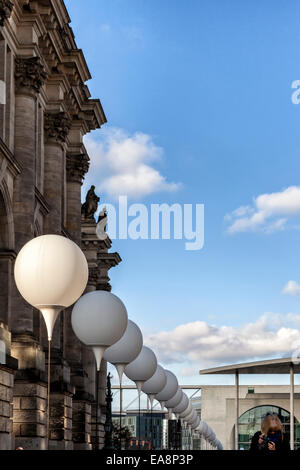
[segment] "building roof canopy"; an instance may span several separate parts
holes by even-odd
[[[203,375],[214,374],[235,374],[237,371],[240,374],[289,374],[291,364],[294,364],[294,373],[300,373],[300,364],[293,363],[293,358],[282,358],[278,359],[274,359],[237,364],[228,365],[214,368],[200,370],[199,373]]]

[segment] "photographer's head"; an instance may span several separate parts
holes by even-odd
[[[262,422],[261,428],[262,432],[265,436],[278,433],[278,432],[283,433],[283,427],[281,422],[279,418],[276,414],[267,414],[263,421]]]

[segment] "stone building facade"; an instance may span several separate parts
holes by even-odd
[[[89,168],[89,157],[83,143],[83,135],[102,126],[106,120],[100,101],[91,97],[86,83],[91,77],[82,51],[77,48],[64,0],[0,0],[0,79],[2,94],[0,101],[0,372],[0,450],[22,447],[28,449],[82,449],[101,448],[103,441],[103,412],[105,389],[106,365],[102,365],[100,385],[100,410],[95,410],[95,363],[91,352],[74,337],[70,322],[71,308],[64,311],[56,322],[51,353],[51,402],[50,439],[48,444],[46,432],[47,392],[47,336],[42,316],[23,300],[16,288],[13,275],[14,260],[24,244],[34,237],[44,234],[60,234],[73,240],[83,249],[88,261],[90,272],[87,290],[103,289],[110,290],[108,270],[122,261],[117,253],[109,253],[111,240],[100,241],[96,234],[96,221],[81,216],[81,187],[85,174]],[[95,442],[95,420],[97,411],[99,418],[98,442]]]

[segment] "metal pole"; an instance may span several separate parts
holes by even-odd
[[[292,362],[290,365],[290,446],[291,450],[294,450],[294,365]]]
[[[120,441],[120,450],[122,450],[122,439],[121,435],[122,423],[122,383],[120,379],[120,414],[119,423],[120,429],[119,433]]]
[[[150,437],[151,445],[151,449],[152,451],[154,447],[153,442],[153,405],[152,407],[153,403],[153,400],[150,401],[151,406],[150,417]]]
[[[98,419],[99,401],[99,380],[100,370],[98,371],[96,367],[96,424],[95,443],[95,450],[98,450],[99,445],[98,430]]]
[[[140,445],[141,431],[141,416],[140,403],[141,393],[139,390],[139,405],[138,422],[139,429],[138,434],[138,449],[140,449]]]
[[[239,434],[239,374],[238,370],[236,370],[235,375],[235,382],[236,402],[236,413],[235,432],[235,450],[239,450],[238,440]]]
[[[50,365],[51,359],[51,341],[49,338],[48,343],[48,374],[47,395],[47,430],[48,448],[49,450],[50,430],[50,393],[51,373],[51,363]]]

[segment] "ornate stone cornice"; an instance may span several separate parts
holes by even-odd
[[[64,143],[69,132],[71,128],[71,121],[65,112],[59,112],[57,113],[45,113],[44,118],[44,127],[46,136],[49,140],[53,140],[59,143]]]
[[[85,175],[89,169],[89,164],[90,160],[87,154],[67,154],[66,164],[67,174],[67,181],[77,182],[82,184]]]
[[[4,26],[4,21],[10,17],[14,5],[13,4],[10,0],[0,0],[0,26]]]
[[[33,90],[38,93],[43,85],[47,76],[44,67],[41,62],[39,57],[17,57],[15,61],[15,74],[16,90],[25,89]]]

